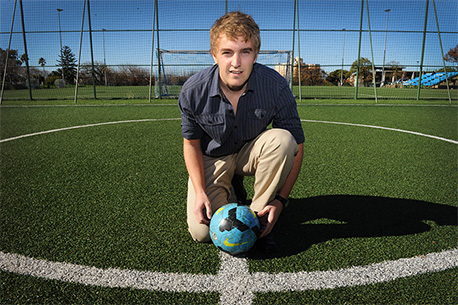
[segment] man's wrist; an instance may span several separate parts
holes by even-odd
[[[289,200],[288,199],[283,197],[278,194],[275,196],[275,200],[279,201],[282,205],[283,208],[286,208],[288,206],[289,202]]]

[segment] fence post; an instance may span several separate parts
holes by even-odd
[[[359,39],[358,49],[357,66],[356,76],[355,87],[355,98],[353,99],[358,99],[358,94],[359,80],[359,76],[360,56],[361,47],[362,31],[362,25],[364,6],[364,0],[361,0],[360,20]]]
[[[22,30],[24,46],[25,58],[26,65],[27,81],[29,89],[29,96],[31,101],[33,100],[32,95],[32,91],[30,78],[30,74],[29,61],[27,47],[25,30],[24,19],[23,9],[22,0],[19,0],[21,16]]]
[[[296,23],[296,10],[297,0],[294,0],[293,19],[293,28],[292,47],[292,53],[290,61],[291,69],[290,73],[291,81],[291,90],[293,93],[294,83],[293,85],[294,75],[294,51],[295,47]]]
[[[86,6],[86,0],[84,0],[83,6],[83,10],[81,26],[80,40],[79,49],[78,61],[76,78],[75,91],[74,101],[75,105],[77,103],[78,91],[79,76],[79,72],[81,57],[82,42],[83,36],[84,25],[84,21]]]
[[[149,103],[153,102],[152,101],[152,85],[153,73],[154,53],[154,43],[155,37],[154,39],[155,31],[155,23],[157,4],[157,0],[155,0],[153,6],[153,19],[152,38],[151,58],[150,71],[149,91]]]
[[[375,100],[377,104],[378,102],[376,85],[376,73],[374,63],[373,49],[372,42],[371,27],[370,22],[369,9],[368,0],[366,0],[366,7],[368,22],[369,36],[370,40],[371,52],[371,57],[372,65],[371,63],[372,68],[373,82],[375,96]]]
[[[300,31],[299,12],[299,0],[295,0],[297,1],[297,24],[298,42],[298,76],[299,94],[299,102],[303,101],[302,100],[302,94],[301,75],[301,62],[300,43]]]
[[[159,84],[159,99],[162,99],[162,87],[161,80],[162,82],[161,71],[161,56],[159,50],[160,50],[159,41],[159,23],[158,6],[158,2],[159,1],[155,0],[156,6],[156,25],[157,45],[157,56],[158,72],[158,76],[155,82]]]
[[[421,56],[420,69],[418,85],[417,94],[417,100],[419,100],[420,96],[421,85],[421,81],[423,70],[424,51],[425,47],[426,34],[427,26],[428,12],[429,4],[429,0],[426,0],[426,5],[425,18],[423,36],[422,49]]]
[[[451,97],[448,79],[446,65],[445,66],[444,53],[441,38],[439,27],[439,23],[438,20],[436,7],[435,2],[435,0],[433,0],[433,4],[435,15],[436,23],[437,27],[438,35],[441,51],[441,56],[443,64],[446,82],[447,89],[449,101],[450,105],[451,103]]]
[[[11,47],[12,33],[13,32],[15,15],[17,0],[15,0],[14,5],[12,17],[11,27],[10,31],[8,47],[6,50],[5,64],[3,77],[2,81],[2,85],[0,97],[0,104],[2,104],[3,97],[6,79],[7,69],[8,65],[9,53]]]
[[[88,19],[89,33],[90,46],[91,54],[92,71],[93,87],[94,99],[97,99],[96,90],[96,79],[95,74],[94,59],[93,52],[92,33],[91,21],[90,6],[90,0],[87,0]]]

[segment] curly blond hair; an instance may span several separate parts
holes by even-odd
[[[261,43],[260,38],[260,31],[258,26],[250,15],[245,14],[239,11],[231,12],[217,19],[211,27],[210,34],[211,51],[213,55],[217,51],[219,39],[222,34],[226,35],[228,39],[236,41],[238,37],[242,37],[246,41],[251,40],[254,45],[256,54],[259,52]]]

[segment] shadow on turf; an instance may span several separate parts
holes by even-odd
[[[288,208],[284,210],[275,228],[274,235],[280,250],[273,254],[262,254],[253,250],[249,257],[255,259],[290,256],[307,250],[311,245],[338,238],[367,237],[398,236],[426,232],[432,228],[424,221],[433,221],[438,225],[458,225],[457,215],[458,211],[456,207],[415,200],[365,196],[337,195],[331,195],[300,199],[292,199]],[[329,223],[325,223],[319,219],[324,219]]]

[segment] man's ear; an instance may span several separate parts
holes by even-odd
[[[217,64],[217,60],[215,55],[212,50],[211,53],[213,59],[215,63],[216,64]]]

